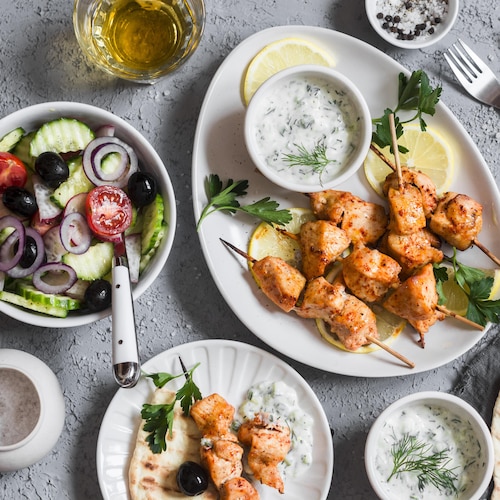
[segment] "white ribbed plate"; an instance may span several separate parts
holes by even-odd
[[[269,353],[253,346],[239,342],[223,340],[205,340],[182,345],[163,352],[144,364],[142,368],[147,373],[166,372],[181,373],[178,357],[181,356],[188,369],[200,361],[200,366],[194,371],[194,379],[204,396],[217,392],[236,408],[242,402],[249,387],[256,383],[268,380],[281,380],[296,390],[301,407],[314,418],[314,432],[313,463],[307,471],[296,479],[287,479],[285,485],[285,496],[287,500],[302,500],[306,498],[322,500],[327,498],[333,470],[333,446],[327,419],[319,400],[302,376],[286,363]],[[129,462],[133,451],[137,431],[141,421],[140,413],[143,404],[150,400],[154,387],[152,381],[142,378],[134,389],[118,389],[105,414],[99,434],[97,446],[97,472],[102,493],[105,500],[129,500],[127,484]],[[276,500],[284,498],[277,491],[256,484],[262,500]],[[172,390],[178,389],[184,382],[176,380],[170,383]]]

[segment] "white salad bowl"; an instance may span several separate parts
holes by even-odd
[[[490,431],[483,419],[473,407],[458,397],[446,393],[434,391],[426,391],[404,397],[395,402],[382,412],[371,427],[367,438],[365,450],[365,466],[370,484],[379,498],[386,500],[410,498],[410,488],[417,492],[419,498],[452,498],[458,500],[477,500],[481,498],[491,481],[494,467],[494,454],[493,443]],[[404,472],[388,480],[394,464],[393,453],[400,449],[401,439],[405,436],[414,436],[416,445],[424,445],[423,457],[445,450],[445,456],[440,465],[441,469],[452,469],[456,475],[458,492],[439,490],[428,483],[422,491],[418,490],[417,472]],[[465,462],[469,465],[464,469],[460,464]],[[455,460],[463,452],[463,458]]]
[[[247,149],[253,162],[263,175],[277,185],[294,192],[315,192],[333,188],[345,181],[360,168],[370,147],[372,132],[371,116],[365,100],[358,88],[344,75],[331,68],[314,65],[302,65],[282,70],[262,84],[251,99],[245,115],[244,134]],[[312,164],[306,165],[311,158]]]
[[[0,137],[21,126],[27,132],[35,130],[43,124],[52,120],[63,117],[74,118],[82,121],[94,130],[102,126],[109,126],[114,127],[114,135],[132,147],[138,156],[140,169],[154,175],[158,184],[158,191],[163,197],[165,208],[164,218],[167,225],[164,236],[154,256],[142,273],[138,281],[132,288],[132,295],[134,300],[141,296],[153,283],[163,268],[170,253],[173,243],[176,225],[176,207],[173,187],[165,166],[160,157],[151,144],[132,126],[121,118],[103,109],[87,104],[72,102],[48,102],[27,107],[0,119]],[[53,317],[16,306],[0,300],[0,312],[22,322],[36,326],[62,328],[88,324],[111,315],[111,307],[101,311],[84,313],[70,312],[66,318]]]
[[[436,3],[436,14],[441,15],[440,10],[446,7],[446,11],[436,24],[434,20],[432,7],[428,14],[418,14],[416,9],[428,12],[421,8],[422,0],[416,0],[409,2],[402,0],[396,3],[379,0],[365,0],[366,14],[371,25],[378,35],[387,42],[397,47],[407,49],[419,49],[431,46],[444,38],[454,25],[458,15],[459,7],[459,0],[441,0]],[[425,24],[425,28],[419,30],[415,28],[417,24]],[[405,10],[405,4],[411,4],[410,11]],[[400,20],[395,22],[393,18],[399,14]],[[397,33],[398,28],[402,33]],[[389,20],[384,18],[390,16]]]

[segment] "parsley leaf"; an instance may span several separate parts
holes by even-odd
[[[403,134],[403,125],[412,121],[418,120],[422,131],[426,131],[427,125],[423,117],[424,114],[433,116],[435,113],[435,108],[441,96],[442,88],[440,87],[433,88],[430,84],[427,74],[422,70],[418,70],[413,72],[409,78],[402,73],[399,74],[398,97],[398,103],[394,109],[385,109],[382,117],[372,120],[375,127],[372,137],[372,141],[381,149],[389,145],[392,152],[392,138],[390,130],[389,116],[394,113],[396,132],[396,137],[399,139]],[[409,119],[402,121],[396,114],[401,111],[416,111]],[[398,149],[403,154],[409,151],[399,144]]]
[[[166,436],[168,431],[170,437],[173,435],[173,431],[174,413],[176,402],[179,401],[185,415],[188,416],[191,406],[198,400],[202,399],[201,392],[194,382],[192,377],[194,370],[200,365],[198,363],[187,372],[175,375],[163,372],[152,374],[145,374],[146,377],[151,378],[157,388],[163,387],[170,381],[183,376],[186,376],[186,381],[182,387],[176,392],[175,397],[170,403],[160,404],[143,404],[141,416],[145,421],[143,428],[147,433],[146,440],[153,454],[161,453],[167,449]]]
[[[496,323],[500,323],[500,300],[489,300],[489,298],[494,281],[493,277],[489,276],[482,270],[465,265],[456,260],[456,250],[454,247],[454,253],[452,257],[445,257],[445,260],[451,263],[454,271],[453,278],[459,286],[468,297],[468,306],[466,314],[466,318],[484,327],[489,322]],[[439,299],[438,302],[441,306],[446,303],[446,297],[443,292],[442,284],[448,279],[448,274],[445,267],[434,265],[434,274],[436,278],[436,287]]]
[[[221,211],[233,214],[237,211],[241,211],[254,216],[268,223],[274,223],[278,225],[284,225],[292,219],[290,211],[285,209],[277,210],[279,204],[268,197],[262,199],[252,204],[242,206],[236,198],[247,194],[248,182],[247,180],[234,181],[230,179],[224,184],[217,174],[210,174],[205,181],[205,190],[208,198],[208,202],[201,214],[197,224],[198,231],[202,222],[208,215],[217,211]]]

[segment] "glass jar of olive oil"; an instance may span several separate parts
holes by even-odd
[[[191,55],[198,45],[203,31],[205,17],[204,0],[75,0],[73,19],[76,37],[84,52],[91,61],[108,72],[118,77],[139,82],[151,83],[177,68]]]

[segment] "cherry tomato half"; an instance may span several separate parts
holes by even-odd
[[[8,187],[14,186],[17,187],[24,187],[28,177],[26,168],[22,161],[13,154],[6,152],[0,152],[0,194]]]
[[[93,189],[87,194],[86,203],[87,221],[92,231],[98,236],[106,239],[122,233],[130,226],[132,219],[132,205],[130,200],[126,193],[119,188],[113,186],[103,185]]]

